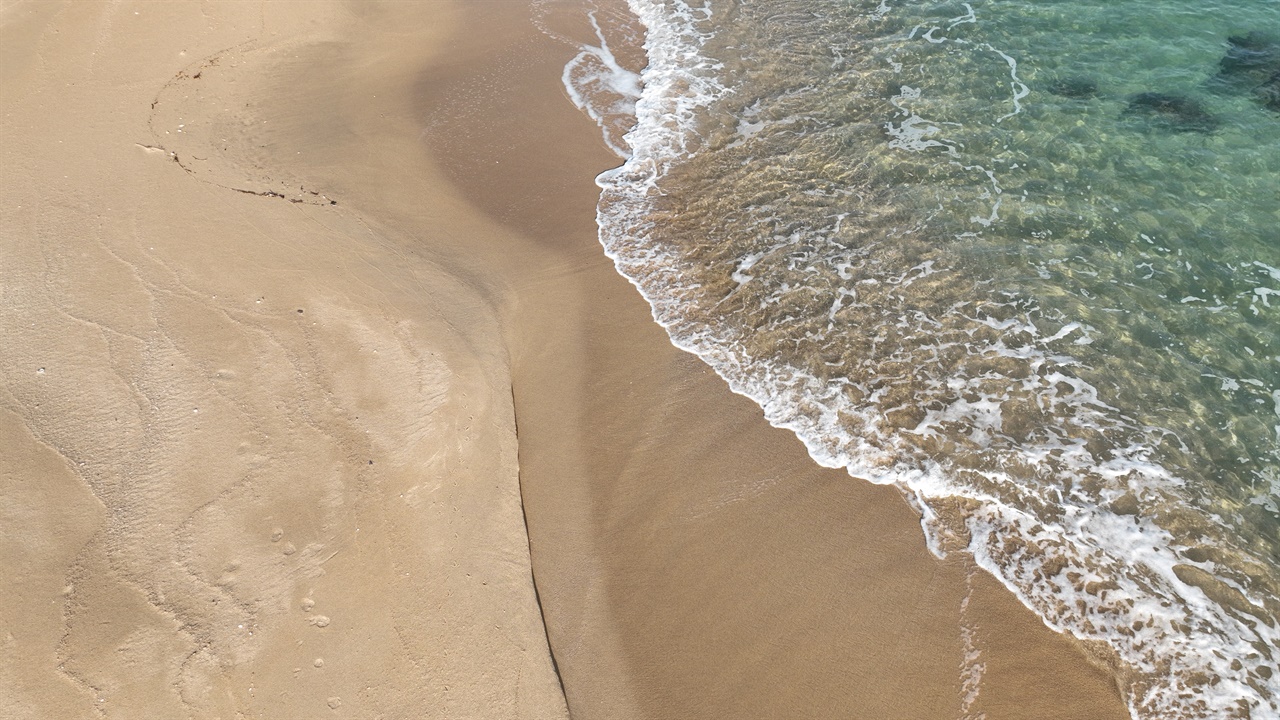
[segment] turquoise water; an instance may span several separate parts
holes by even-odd
[[[867,2],[856,0],[713,0],[708,4],[631,0],[647,31],[649,66],[638,79],[607,63],[607,47],[586,50],[565,73],[576,102],[593,111],[627,163],[601,177],[600,238],[621,272],[637,285],[676,344],[700,355],[738,391],[758,401],[771,423],[794,430],[817,460],[872,482],[897,484],[920,506],[929,543],[937,553],[968,552],[1053,627],[1091,642],[1118,663],[1132,712],[1139,718],[1276,717],[1280,714],[1280,182],[1280,2]]]

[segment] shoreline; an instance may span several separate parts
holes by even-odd
[[[12,272],[29,298],[20,320],[65,324],[66,345],[7,324],[3,431],[22,436],[61,485],[35,493],[23,466],[5,470],[28,524],[6,533],[5,567],[38,567],[36,590],[4,600],[39,630],[14,641],[0,678],[69,718],[93,703],[85,687],[107,693],[106,718],[185,707],[219,712],[491,717],[496,707],[522,717],[840,717],[856,706],[872,717],[1125,718],[1115,683],[981,571],[928,554],[917,516],[898,493],[816,466],[792,434],[774,428],[697,359],[674,348],[632,286],[616,273],[595,239],[595,174],[613,162],[594,125],[565,98],[559,73],[575,50],[542,34],[522,3],[323,6],[319,30],[269,7],[259,19],[225,4],[211,32],[177,9],[161,24],[108,33],[101,58],[62,49],[50,77],[23,80],[67,116],[109,97],[119,115],[87,129],[37,127],[50,110],[21,105],[26,126],[6,119],[6,136],[32,139],[33,150],[5,144],[5,240],[26,267],[58,262],[57,270]],[[55,91],[81,64],[133,78],[125,91]],[[64,6],[58,27],[83,34],[103,23],[91,10]],[[966,653],[976,650],[983,668],[977,697],[963,709]],[[332,208],[231,191],[292,193],[294,187],[338,201]],[[567,34],[591,32],[575,3],[552,8]],[[241,612],[208,611],[194,600],[211,587]],[[129,411],[132,424],[97,443],[109,413]],[[64,240],[84,236],[104,249],[78,261]],[[137,61],[126,53],[180,29],[186,32]],[[29,539],[40,524],[94,530]],[[147,150],[149,125],[169,133],[160,152]],[[116,617],[111,634],[87,630],[102,616]],[[88,423],[73,407],[107,408]],[[227,56],[247,36],[258,43]],[[256,640],[238,633],[247,617]],[[70,201],[51,211],[43,197]]]

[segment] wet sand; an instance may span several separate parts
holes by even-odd
[[[791,434],[774,428],[696,359],[675,349],[595,243],[593,175],[615,164],[591,122],[568,103],[558,77],[575,48],[543,31],[590,40],[580,4],[510,2],[338,3],[8,3],[0,11],[0,289],[6,308],[0,324],[0,488],[0,567],[13,581],[0,590],[0,717],[566,717],[1124,718],[1114,682],[983,573],[927,553],[916,514],[897,493],[815,466]]]

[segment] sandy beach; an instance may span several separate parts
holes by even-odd
[[[1128,717],[1114,678],[1071,639],[1055,634],[993,579],[956,556],[942,562],[927,551],[916,513],[899,493],[817,466],[790,432],[776,429],[696,358],[675,348],[596,243],[594,176],[619,162],[561,88],[561,68],[592,35],[579,1],[5,2],[0,9],[0,498],[0,718],[925,718],[1094,719]]]

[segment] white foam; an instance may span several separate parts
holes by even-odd
[[[1069,323],[1046,335],[1021,310],[1001,319],[974,312],[967,319],[1000,332],[998,341],[969,343],[972,354],[1016,359],[1031,370],[1016,391],[1030,395],[1075,430],[1091,429],[1136,440],[1100,459],[1069,433],[1053,428],[1018,445],[1019,461],[1041,468],[1049,463],[1100,479],[1101,497],[1067,481],[1052,499],[1053,514],[1035,512],[1046,500],[999,471],[983,471],[980,480],[1002,489],[999,497],[961,473],[923,458],[907,465],[902,458],[920,458],[902,437],[886,431],[876,389],[860,388],[869,399],[854,405],[843,391],[850,378],[820,379],[800,368],[749,355],[733,328],[687,321],[681,301],[696,281],[682,272],[675,252],[648,239],[656,231],[646,213],[666,171],[704,148],[700,127],[711,105],[731,92],[719,79],[720,65],[700,52],[712,35],[703,27],[711,8],[680,1],[629,0],[646,29],[650,65],[642,72],[643,90],[635,101],[636,125],[626,137],[629,153],[624,165],[597,178],[603,191],[598,216],[602,245],[621,273],[637,287],[676,346],[699,355],[737,392],[757,401],[770,424],[795,431],[818,464],[846,468],[853,476],[902,488],[920,510],[929,548],[940,555],[960,541],[938,510],[956,496],[976,500],[980,505],[964,517],[968,553],[1055,630],[1109,643],[1137,678],[1128,689],[1131,713],[1138,719],[1224,716],[1244,702],[1258,713],[1280,713],[1280,673],[1264,678],[1256,670],[1267,663],[1253,644],[1280,648],[1278,629],[1244,621],[1180,579],[1173,568],[1186,564],[1214,574],[1216,567],[1184,558],[1174,537],[1146,518],[1114,513],[1106,505],[1128,492],[1144,503],[1176,502],[1183,483],[1152,461],[1152,447],[1140,439],[1157,431],[1138,426],[1100,399],[1097,389],[1065,371],[1074,361],[1055,346],[1089,339],[1086,327]],[[956,401],[930,411],[913,431],[924,436],[948,425],[967,425],[977,446],[987,446],[1003,434],[1002,397],[983,389],[980,378],[956,378]],[[895,101],[904,116],[885,127],[895,147],[914,152],[940,148],[947,155],[958,149],[940,137],[942,126],[905,109],[919,91],[904,85]],[[1027,93],[1012,56],[985,45],[1009,65],[1013,111],[996,122],[1017,114]],[[767,252],[741,257],[732,278],[743,287]],[[838,295],[827,314],[832,321],[842,308],[854,293]],[[738,127],[740,138],[761,132],[753,122]],[[1058,573],[1045,570],[1047,557],[1065,563]],[[922,38],[943,42],[932,27]],[[1213,678],[1212,686],[1197,683],[1201,676]],[[970,23],[963,15],[949,27]],[[996,176],[988,174],[998,197]]]
[[[972,708],[981,692],[981,684],[986,668],[981,648],[979,646],[976,626],[969,619],[968,608],[972,595],[973,571],[966,574],[966,593],[961,603],[960,611],[962,651],[963,655],[960,668],[961,690],[960,720],[985,720],[986,714],[982,712],[973,712]]]
[[[599,42],[598,46],[582,44],[578,54],[566,65],[562,74],[562,82],[572,102],[589,116],[601,127],[607,146],[620,157],[625,158],[630,153],[623,136],[626,124],[635,116],[635,104],[641,95],[641,80],[639,75],[621,66],[609,47],[606,37],[593,11],[587,14]]]
[[[1017,60],[1002,51],[986,43],[981,46],[1000,56],[1009,65],[1011,97],[1013,107],[1012,111],[996,119],[997,124],[1022,112],[1021,100],[1028,96],[1031,90],[1020,80],[1017,73],[1018,69]]]

